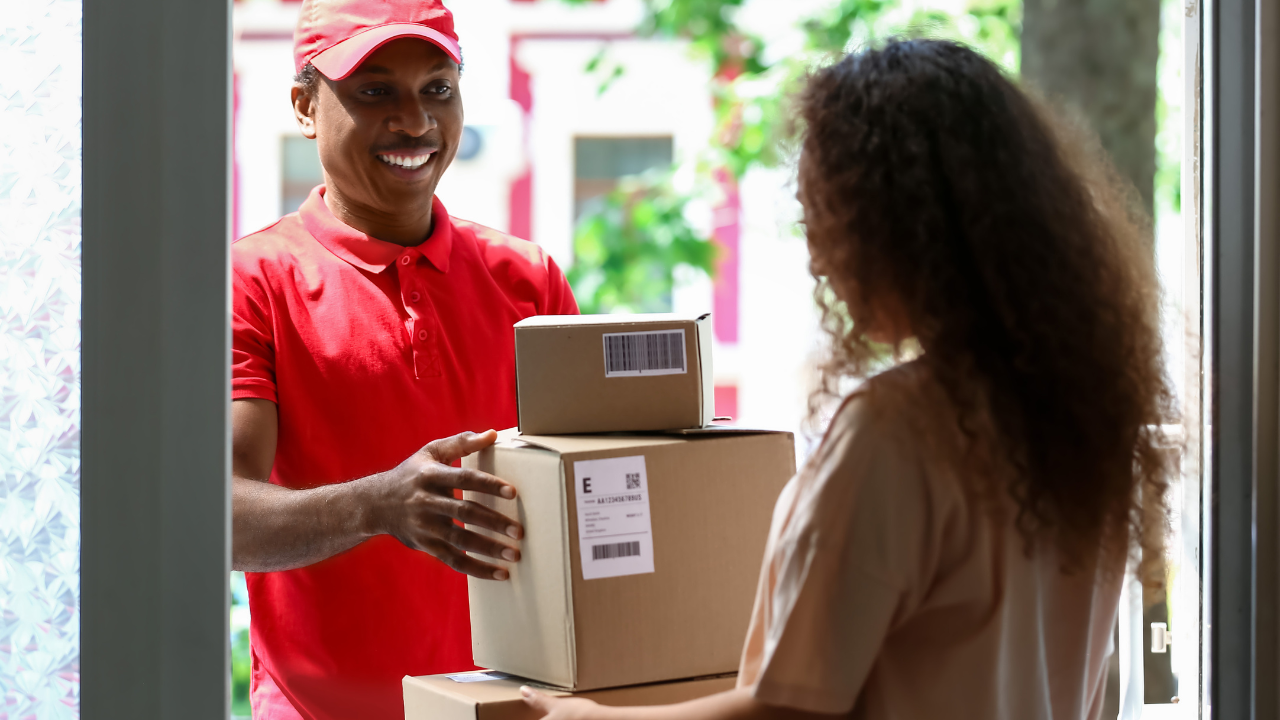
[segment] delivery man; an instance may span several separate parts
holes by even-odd
[[[402,676],[472,669],[466,578],[507,579],[502,563],[519,561],[522,528],[517,521],[460,498],[459,489],[514,498],[514,488],[488,474],[451,467],[459,458],[492,444],[495,434],[466,432],[516,424],[513,322],[532,315],[578,312],[561,270],[537,245],[450,216],[434,190],[457,150],[464,125],[459,73],[462,57],[450,12],[437,0],[303,0],[295,38],[296,81],[291,100],[302,134],[316,140],[325,178],[298,211],[232,245],[233,266],[233,567],[246,571],[253,619],[251,701],[256,720],[403,719]],[[502,541],[463,529],[457,521],[495,531]]]

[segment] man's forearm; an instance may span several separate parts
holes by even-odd
[[[371,478],[303,490],[293,490],[265,482],[234,477],[232,484],[233,527],[232,569],[255,572],[279,571],[307,566],[342,552],[377,534],[373,514]]]

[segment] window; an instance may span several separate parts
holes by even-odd
[[[620,178],[652,170],[669,168],[673,161],[673,139],[668,137],[579,137],[574,139],[574,215],[575,221],[582,215],[586,203],[607,194],[616,187]]]
[[[55,0],[33,5],[6,5],[0,29],[0,96],[9,99],[0,108],[0,256],[0,534],[4,547],[0,560],[0,717],[60,718],[78,715],[80,706],[81,384],[81,0]]]

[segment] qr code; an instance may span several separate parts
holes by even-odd
[[[640,473],[626,473],[626,489],[630,490],[632,489],[640,489]]]

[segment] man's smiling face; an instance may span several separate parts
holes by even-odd
[[[459,67],[439,47],[418,38],[399,38],[374,51],[349,77],[336,81],[320,77],[313,90],[294,88],[294,107],[304,135],[316,139],[326,181],[326,200],[377,225],[399,225],[398,218],[406,221],[425,212],[429,218],[432,197],[441,176],[455,156],[463,128],[463,110],[459,87]]]

